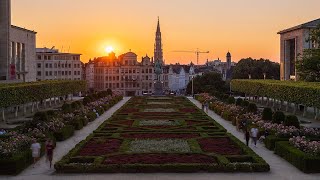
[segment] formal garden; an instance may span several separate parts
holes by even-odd
[[[286,115],[281,109],[287,109],[282,102],[286,101],[290,103],[301,104],[311,107],[319,108],[319,84],[315,83],[300,83],[289,82],[279,84],[279,81],[239,80],[233,80],[231,84],[233,90],[241,93],[245,93],[247,98],[243,99],[221,94],[216,92],[210,94],[203,93],[195,97],[201,102],[210,102],[209,108],[226,120],[233,124],[239,130],[241,130],[241,123],[246,122],[247,128],[258,126],[260,136],[265,136],[264,142],[266,147],[292,164],[305,173],[319,173],[320,169],[319,165],[320,161],[320,130],[316,128],[303,127],[296,116],[291,114]],[[271,104],[274,108],[267,107],[259,110],[254,102],[263,102],[267,99],[265,103]],[[247,101],[249,96],[257,98],[251,98],[251,102]],[[269,100],[269,97],[280,101]]]
[[[103,124],[84,140],[78,144],[66,155],[61,160],[55,164],[55,168],[58,173],[125,173],[132,172],[136,173],[157,172],[265,172],[270,170],[269,165],[249,148],[236,138],[230,134],[220,125],[184,97],[133,97],[120,109],[110,118],[106,120]]]
[[[33,160],[31,154],[30,146],[33,140],[35,140],[42,144],[41,155],[44,155],[44,143],[48,138],[57,141],[63,141],[73,136],[74,132],[81,129],[89,123],[93,121],[118,102],[122,100],[122,96],[119,95],[110,91],[87,95],[83,100],[66,103],[58,110],[40,111],[35,114],[32,121],[26,122],[24,124],[13,129],[7,130],[6,134],[0,135],[0,174],[17,174],[32,164]],[[61,96],[71,92],[81,90],[81,88],[75,88],[78,87],[86,87],[81,84],[75,85],[73,90],[70,88],[73,83],[65,89],[65,85],[60,87],[61,83],[56,82],[58,87],[52,84],[46,85],[43,83],[35,83],[35,87],[39,85],[52,89],[52,94],[47,95],[35,94],[44,91],[44,89],[38,90],[25,88],[31,84],[18,86],[13,87],[17,90],[11,92],[0,89],[0,93],[7,92],[6,97],[15,97],[9,93],[19,94],[18,98],[23,98],[23,96],[17,92],[23,92],[29,95],[23,100],[11,99],[15,105],[23,102],[36,101],[48,97],[57,96]],[[23,90],[19,90],[20,86]],[[1,106],[5,103],[1,102]]]

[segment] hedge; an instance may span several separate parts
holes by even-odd
[[[277,137],[274,135],[270,135],[268,136],[264,139],[264,141],[265,147],[270,150],[274,150],[276,142],[283,141],[289,141],[289,138],[283,138]]]
[[[55,137],[57,141],[63,141],[69,138],[73,135],[75,130],[74,126],[70,125],[68,125],[64,127],[59,131],[58,132],[54,132],[54,137]]]
[[[305,173],[320,173],[320,165],[319,167],[320,162],[320,158],[318,155],[317,157],[309,155],[293,146],[288,142],[277,142],[275,146],[275,153],[285,159],[293,165]]]
[[[25,104],[25,103],[39,101],[54,97],[63,96],[74,93],[84,91],[86,90],[86,81],[63,80],[65,81],[43,81],[27,83],[21,83],[6,85],[0,85],[0,108],[4,108],[16,105]]]
[[[288,81],[266,80],[240,80],[236,79],[231,81],[231,87],[233,91],[244,93],[251,95],[255,95],[265,97],[273,98],[279,100],[305,105],[311,107],[315,107],[320,108],[320,83],[316,82],[298,82]]]

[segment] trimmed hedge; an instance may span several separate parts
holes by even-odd
[[[273,113],[271,108],[264,108],[262,114],[262,120],[264,120],[271,121],[272,119]]]
[[[16,105],[24,104],[30,102],[39,101],[50,98],[74,93],[86,90],[86,81],[65,80],[67,81],[43,81],[27,83],[22,83],[3,85],[0,86],[0,107],[4,108]]]
[[[296,128],[300,128],[300,123],[297,117],[298,116],[292,115],[287,115],[285,119],[284,124],[286,126],[295,126]]]
[[[286,117],[284,113],[281,111],[277,111],[273,114],[272,121],[274,123],[280,124],[284,122]]]
[[[288,142],[277,142],[275,146],[275,153],[283,158],[299,169],[305,173],[320,173],[320,165],[319,167],[320,161],[320,157],[316,157],[309,155],[293,146]]]
[[[270,150],[274,150],[276,142],[283,141],[289,141],[289,138],[281,138],[277,137],[274,135],[270,135],[264,139],[264,143],[266,148]]]
[[[64,127],[59,131],[58,132],[54,132],[54,137],[55,137],[57,141],[63,141],[71,137],[72,136],[73,136],[75,130],[74,126],[70,125],[68,125]]]
[[[301,104],[311,107],[315,107],[320,108],[320,82],[298,82],[288,81],[266,80],[242,80],[236,79],[231,81],[231,86],[233,91],[254,95],[272,98],[280,100],[294,103]]]

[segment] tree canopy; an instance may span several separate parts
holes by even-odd
[[[241,59],[234,68],[232,78],[235,79],[248,79],[250,74],[252,79],[264,79],[264,74],[266,75],[266,79],[274,79],[279,80],[280,78],[280,67],[279,63],[276,63],[271,61],[267,59],[258,59],[260,60],[249,58],[245,58],[247,59]]]
[[[320,46],[319,48],[320,40],[320,26],[319,24],[317,28],[312,30],[310,34],[310,38],[306,40],[308,41],[306,42],[311,42],[311,43],[314,47],[311,48],[313,49],[306,49],[302,52],[304,53],[298,57],[297,66],[297,72],[300,80],[302,80],[312,82],[320,82]]]
[[[206,73],[201,76],[196,76],[193,81],[194,91],[195,94],[206,92],[210,92],[215,91],[222,92],[226,90],[226,84],[222,79],[221,74],[214,72],[208,72],[210,73]],[[190,81],[187,87],[187,94],[192,94],[192,81]]]

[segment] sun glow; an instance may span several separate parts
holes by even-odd
[[[108,54],[114,51],[114,48],[112,46],[108,46],[105,48],[105,52],[109,53]]]

